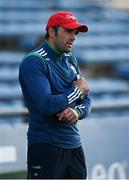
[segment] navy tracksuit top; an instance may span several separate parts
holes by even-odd
[[[26,56],[22,62],[20,66],[19,73],[19,80],[27,107],[29,111],[29,126],[27,136],[28,134],[28,144],[39,143],[45,143],[49,144],[63,148],[70,149],[79,147],[81,145],[80,138],[77,127],[77,122],[70,124],[58,120],[57,114],[66,108],[69,107],[76,109],[79,115],[79,119],[83,119],[89,115],[91,107],[91,101],[87,93],[83,99],[80,99],[80,91],[78,87],[73,87],[72,82],[78,79],[79,73],[79,68],[75,57],[70,53],[60,53],[51,48],[51,47],[46,40],[45,43],[40,46]]]

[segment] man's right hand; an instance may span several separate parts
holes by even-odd
[[[80,77],[80,79],[78,79],[78,80],[73,82],[73,86],[78,87],[82,93],[83,95],[89,92],[89,86],[86,80],[84,79],[86,78]]]

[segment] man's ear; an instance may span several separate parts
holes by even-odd
[[[51,38],[55,38],[55,32],[53,28],[49,27],[48,31],[49,35]]]

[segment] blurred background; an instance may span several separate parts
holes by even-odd
[[[38,45],[43,42],[44,38],[46,22],[51,14],[60,11],[72,11],[82,23],[88,24],[89,28],[89,32],[78,35],[73,51],[77,58],[79,63],[82,75],[88,80],[91,89],[90,94],[92,102],[92,111],[89,117],[78,123],[84,149],[88,170],[88,179],[129,179],[129,0],[43,0],[28,0],[24,1],[16,0],[0,0],[0,179],[14,178],[18,179],[26,177],[26,133],[28,125],[28,114],[23,99],[18,80],[18,73],[19,65],[25,55]]]

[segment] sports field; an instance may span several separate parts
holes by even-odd
[[[25,171],[22,171],[13,173],[0,174],[0,179],[26,179],[26,172]]]

